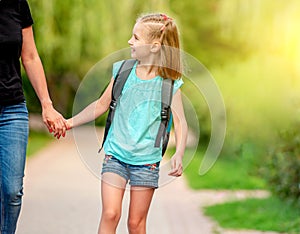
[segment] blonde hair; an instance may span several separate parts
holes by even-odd
[[[175,21],[171,18],[164,14],[157,13],[155,14],[147,14],[139,17],[136,22],[139,23],[143,23],[147,29],[145,34],[150,41],[159,40],[161,44],[161,61],[158,70],[158,75],[164,78],[171,78],[172,80],[176,80],[182,76],[182,66],[180,48],[179,33]]]

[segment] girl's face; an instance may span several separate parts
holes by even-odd
[[[149,57],[150,53],[151,45],[148,41],[146,37],[146,30],[145,26],[141,23],[137,22],[134,27],[133,30],[132,37],[129,39],[128,44],[130,45],[131,49],[131,57],[135,59],[142,60],[144,60]]]

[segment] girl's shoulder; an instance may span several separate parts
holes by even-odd
[[[114,78],[115,78],[121,66],[124,61],[125,60],[122,60],[118,61],[114,63],[113,62],[112,74]]]
[[[117,74],[120,69],[121,65],[123,64],[125,60],[122,60],[118,61],[114,63],[113,62],[112,74],[114,78],[115,78]],[[133,68],[133,70],[136,66],[136,62]]]
[[[183,78],[180,78],[174,81],[174,94],[184,83],[182,79]]]

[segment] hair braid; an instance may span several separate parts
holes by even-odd
[[[144,23],[147,30],[147,36],[150,42],[154,40],[159,40],[162,46],[161,53],[161,63],[159,66],[158,73],[161,77],[166,78],[170,78],[174,80],[179,79],[182,75],[182,69],[180,53],[180,48],[179,33],[175,21],[171,18],[164,14],[158,14],[149,14],[142,16],[137,19],[137,22]]]

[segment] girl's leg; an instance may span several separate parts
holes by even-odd
[[[151,203],[155,188],[149,188],[143,187],[133,186],[131,187],[130,196],[129,216],[128,219],[128,229],[130,234],[145,234],[146,232],[146,223],[148,211]]]
[[[127,181],[119,175],[109,172],[107,172],[102,175],[101,187],[102,205],[102,213],[100,222],[99,227],[98,234],[112,234],[116,233],[116,229],[121,215],[122,206],[122,202],[126,184]]]

